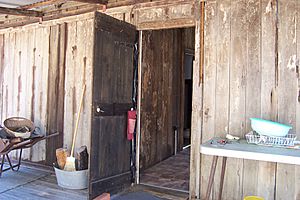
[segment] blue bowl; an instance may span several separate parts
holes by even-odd
[[[287,135],[290,129],[292,129],[292,126],[287,125],[276,122],[271,121],[257,118],[250,118],[251,122],[251,126],[254,131],[261,135],[280,137],[283,137]]]

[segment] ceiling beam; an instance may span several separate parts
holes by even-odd
[[[18,4],[3,2],[4,1],[0,1],[0,5],[4,7],[19,7],[19,5]]]
[[[107,4],[108,2],[108,0],[71,0],[74,1],[86,3],[97,4]]]
[[[66,0],[47,0],[45,1],[37,2],[32,4],[21,6],[19,7],[22,9],[29,9],[41,7],[46,6],[53,5],[53,4],[66,2]]]
[[[42,17],[43,15],[43,13],[41,12],[30,10],[20,9],[12,8],[0,7],[0,14],[15,15],[21,16],[38,17]]]

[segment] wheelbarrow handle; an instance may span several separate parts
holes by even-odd
[[[55,136],[57,136],[61,133],[58,132],[55,132],[55,133],[48,135],[43,138],[47,139]]]

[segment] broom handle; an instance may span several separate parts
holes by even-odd
[[[77,118],[75,127],[72,145],[71,154],[70,156],[73,157],[74,152],[74,148],[77,135],[77,131],[79,123],[80,116],[81,112],[81,107],[82,109],[84,95],[86,86],[85,84],[83,87],[83,89],[81,97],[79,109]]]

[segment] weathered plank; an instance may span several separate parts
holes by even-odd
[[[246,0],[247,16],[246,26],[247,36],[247,53],[246,80],[246,97],[245,101],[246,105],[245,115],[246,119],[245,133],[246,133],[252,130],[250,120],[249,118],[254,117],[261,117],[261,52],[261,6],[260,1],[250,0]],[[255,161],[244,160],[243,185],[243,196],[247,196],[256,195],[257,193],[258,172],[259,162]]]
[[[5,36],[6,35],[2,34],[0,36],[0,86],[0,101],[1,99],[0,106],[0,122],[4,121],[2,119],[3,107],[4,103],[3,99],[4,95],[4,89],[3,85],[4,81],[4,71],[5,67],[4,64],[5,58],[4,60],[5,46]]]
[[[47,97],[48,79],[49,55],[48,57],[49,49],[49,41],[50,27],[44,27],[36,30],[36,36],[35,40],[36,44],[35,66],[34,75],[34,98],[33,109],[34,116],[33,120],[36,126],[39,127],[42,134],[46,134],[47,112]],[[31,161],[38,161],[45,160],[45,152],[46,154],[45,145],[45,141],[41,141],[32,148],[31,155]]]
[[[214,126],[215,130],[215,136],[219,136],[224,137],[227,132],[228,134],[228,130],[229,102],[229,82],[230,78],[229,74],[230,56],[230,31],[231,19],[230,21],[231,12],[230,8],[231,4],[230,0],[216,2],[217,6],[215,16],[217,18],[216,27],[218,27],[216,30],[218,35],[216,39],[217,45],[216,50],[217,62],[215,90],[216,90],[215,95],[215,122]],[[221,170],[220,165],[217,166],[216,177],[215,182],[212,193],[212,198],[217,198],[219,193],[219,179]]]
[[[200,148],[202,132],[202,102],[203,88],[203,84],[199,84],[200,82],[200,67],[200,54],[201,56],[200,47],[201,22],[200,7],[200,1],[195,1],[195,59],[193,67],[193,82],[192,105],[192,111],[191,134],[191,142],[190,175],[190,186],[189,184],[190,192],[190,199],[199,198],[200,196],[200,162],[201,164],[200,157]]]
[[[58,131],[60,135],[54,138],[48,139],[46,142],[46,161],[49,166],[55,161],[55,150],[63,146],[63,122],[64,98],[64,88],[65,66],[65,56],[66,42],[65,38],[66,34],[66,25],[64,24],[62,25],[57,25],[50,27],[50,36],[49,61],[48,84],[48,94],[47,92],[48,99],[48,103],[47,107],[48,113],[47,130],[47,134],[51,134]]]
[[[275,60],[276,56],[275,51],[275,40],[276,26],[275,22],[276,12],[276,8],[275,1],[263,0],[261,3],[261,44],[261,109],[261,118],[271,120],[276,120],[277,105],[277,96],[275,82]],[[273,199],[275,190],[275,183],[276,163],[263,162],[259,162],[257,178],[258,178],[257,185],[257,195],[262,197],[266,199]]]
[[[180,126],[179,117],[180,119],[179,110],[180,110],[179,97],[182,88],[178,86],[182,60],[182,48],[183,42],[181,36],[181,30],[170,29],[168,30],[144,31],[143,44],[145,51],[143,51],[143,75],[142,110],[142,114],[141,118],[142,122],[142,133],[141,142],[142,146],[141,153],[141,164],[142,168],[146,168],[170,156],[174,153],[174,133],[173,126]]]
[[[84,97],[84,102],[79,123],[78,132],[78,136],[75,144],[75,148],[85,145],[90,149],[90,136],[91,126],[90,118],[92,110],[92,95],[91,91],[92,85],[92,79],[88,77],[92,75],[92,67],[93,47],[92,49],[94,31],[93,24],[94,20],[84,20],[82,21],[68,23],[67,27],[67,41],[68,41],[66,53],[66,64],[65,87],[66,95],[65,93],[64,132],[64,144],[70,148],[76,119],[78,114],[78,106],[80,97],[82,92],[83,84],[86,84],[86,89]]]
[[[66,52],[66,64],[65,85],[65,94],[64,121],[64,145],[71,149],[72,138],[73,132],[73,128],[75,125],[74,112],[73,107],[74,109],[75,103],[73,98],[74,92],[75,75],[74,70],[76,64],[75,60],[77,56],[76,54],[77,50],[76,43],[76,36],[77,22],[70,22],[72,23],[68,23],[67,28],[68,35],[67,36],[67,40],[68,42]]]
[[[278,14],[279,18],[278,31],[278,97],[278,121],[282,123],[293,125],[293,129],[289,133],[296,133],[296,103],[295,101],[298,97],[297,79],[296,68],[296,55],[297,51],[296,40],[296,0],[283,0],[279,2],[279,7]],[[277,164],[276,179],[276,199],[294,199],[296,191],[295,190],[296,181],[295,176],[295,166],[291,165],[287,165]]]
[[[215,118],[216,112],[215,108],[216,102],[216,94],[215,96],[216,88],[216,80],[217,76],[216,71],[217,63],[217,31],[215,28],[218,19],[214,16],[217,14],[217,2],[210,2],[206,4],[205,15],[205,38],[204,51],[205,53],[203,71],[203,115],[203,119],[202,130],[203,134],[202,138],[202,142],[207,140],[215,136]],[[202,156],[201,159],[201,171],[209,171],[211,165],[212,157],[208,156]],[[200,187],[201,185],[201,191],[205,192],[207,187],[208,181],[208,176],[204,172],[201,177]],[[216,199],[215,198],[212,194],[212,199]],[[218,183],[217,178],[215,183]]]
[[[299,72],[300,68],[300,1],[296,1],[296,22],[297,22],[296,26],[297,30],[296,34],[297,38],[296,37],[297,51],[297,61],[296,65],[297,81],[297,92],[298,96],[296,102],[296,123],[297,121],[296,128],[296,132],[298,139],[300,136],[300,123],[299,125],[300,119],[300,70]],[[295,173],[295,178],[296,176],[295,183],[295,194],[294,199],[300,199],[300,187],[299,189],[300,181],[300,167],[298,166],[296,166]]]
[[[229,133],[242,137],[244,136],[245,132],[245,105],[246,101],[245,96],[246,88],[246,84],[245,80],[247,63],[247,30],[247,24],[246,5],[247,5],[245,0],[241,0],[237,1],[231,1],[231,23],[230,62],[230,84],[229,92],[230,96],[229,109]],[[224,190],[223,199],[243,199],[243,160],[237,159],[228,159],[227,168],[231,170],[226,171],[224,186]]]
[[[135,39],[135,28],[128,24],[113,19],[101,14],[96,16],[95,31],[93,79],[93,105],[92,105],[94,113],[92,117],[91,150],[90,169],[90,198],[93,198],[105,191],[113,192],[117,190],[122,190],[124,186],[130,185],[130,180],[131,176],[130,169],[130,143],[126,137],[126,113],[129,109],[128,105],[131,105],[131,88],[133,69],[133,43]],[[120,80],[124,80],[125,87],[116,87],[121,84]],[[103,114],[97,112],[97,108],[104,110]],[[109,105],[104,107],[101,105]]]

